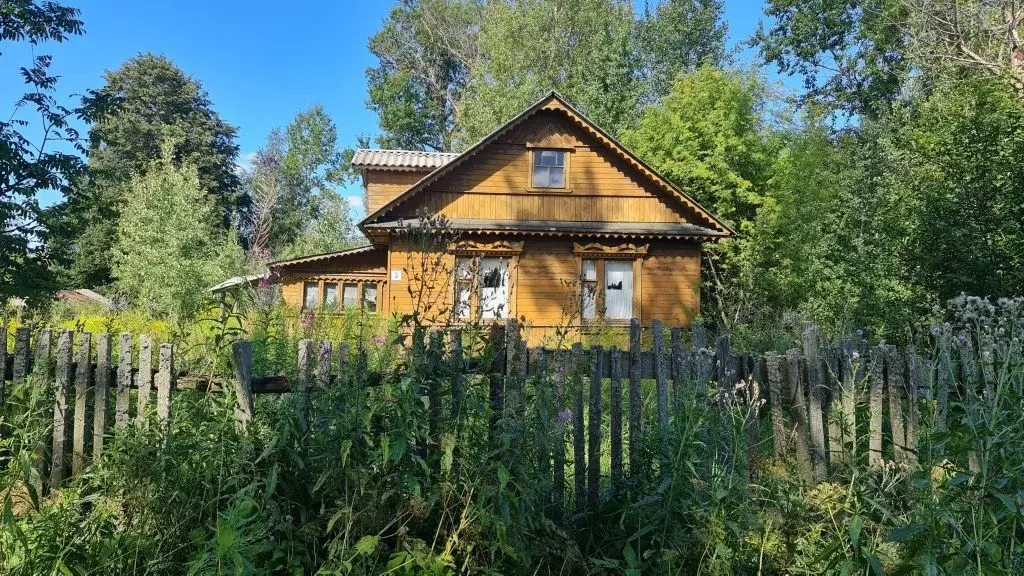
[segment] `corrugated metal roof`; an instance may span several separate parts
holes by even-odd
[[[353,156],[352,162],[353,166],[401,169],[432,170],[445,165],[459,155],[454,153],[431,152],[407,150],[368,149],[358,149]]]
[[[380,249],[380,246],[372,245],[368,245],[360,247],[342,251],[314,255],[285,260],[276,261],[268,263],[268,268],[275,269],[285,266],[319,261],[321,260],[344,256],[369,252],[375,249]]]

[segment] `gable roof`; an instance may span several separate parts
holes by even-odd
[[[443,166],[459,155],[455,153],[433,152],[406,150],[370,149],[357,149],[350,163],[355,167],[398,170],[432,170]]]
[[[325,253],[284,260],[272,261],[267,264],[268,269],[277,270],[289,266],[300,264],[315,262],[323,260],[371,252],[381,248],[378,246],[368,245],[355,248],[334,252]]]
[[[724,237],[733,236],[735,232],[691,197],[669,181],[577,110],[555,91],[551,92],[466,150],[450,159],[442,166],[426,175],[410,188],[362,220],[359,227],[365,228],[368,224],[372,224],[398,205],[410,199],[470,158],[513,128],[540,111],[556,111],[564,113],[573,123],[610,150],[663,191],[693,211],[703,223]]]

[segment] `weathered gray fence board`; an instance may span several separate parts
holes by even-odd
[[[75,375],[75,397],[72,466],[72,473],[77,474],[84,469],[86,462],[86,418],[88,394],[92,374],[90,370],[91,333],[79,333],[76,354],[77,365]]]
[[[50,486],[53,490],[61,485],[64,473],[65,459],[66,425],[68,414],[68,399],[72,377],[72,355],[73,335],[71,331],[65,330],[60,333],[55,362],[55,372],[54,385],[55,395],[51,457]]]
[[[117,374],[117,386],[115,404],[115,429],[121,429],[129,419],[130,396],[130,390],[132,383],[132,350],[133,338],[131,333],[121,333],[119,343],[119,362]]]
[[[94,384],[93,430],[92,455],[93,461],[98,460],[103,450],[107,419],[107,409],[111,378],[110,362],[111,358],[111,339],[109,334],[103,333],[97,335],[96,349],[97,359]]]

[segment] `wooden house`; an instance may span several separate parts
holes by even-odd
[[[634,316],[646,325],[655,317],[673,325],[686,325],[699,311],[701,244],[733,235],[729,227],[660,175],[559,96],[552,92],[461,154],[394,150],[358,150],[352,163],[362,171],[368,215],[359,225],[372,244],[363,248],[272,263],[271,268],[280,277],[287,304],[314,308],[322,306],[361,307],[383,314],[417,312],[428,322],[491,322],[510,317],[523,318],[534,343],[557,327],[627,324]]]

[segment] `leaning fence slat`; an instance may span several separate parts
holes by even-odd
[[[30,337],[31,331],[29,327],[25,326],[16,328],[15,337],[12,373],[12,382],[14,386],[23,383],[28,373],[28,368],[30,353]],[[4,391],[2,382],[0,382],[0,405],[4,400]],[[0,377],[0,381],[4,379]]]
[[[141,335],[139,338],[139,348],[137,386],[138,390],[137,395],[137,418],[140,419],[144,418],[146,408],[150,402],[153,380],[152,364],[153,354],[153,339],[148,335]]]
[[[573,449],[574,495],[575,510],[577,514],[582,513],[585,509],[586,479],[586,459],[584,431],[584,413],[583,384],[581,371],[583,360],[583,353],[582,344],[578,342],[573,344],[573,406],[572,411],[573,433]]]
[[[602,347],[597,346],[592,349],[592,364],[591,369],[588,428],[588,508],[596,511],[599,500],[599,492],[601,469],[601,438],[602,416],[602,390],[604,358],[604,351]]]
[[[868,458],[870,466],[879,466],[883,460],[882,446],[883,404],[883,369],[884,351],[879,345],[870,349],[869,383],[870,387],[869,398],[869,453]]]
[[[73,437],[72,474],[77,474],[83,470],[85,465],[86,429],[86,416],[88,392],[91,374],[90,363],[91,334],[83,332],[78,335],[79,339],[78,346],[76,350],[75,399]]]
[[[157,384],[157,397],[156,402],[157,416],[163,431],[166,433],[170,428],[172,392],[174,385],[174,371],[173,348],[171,343],[160,344],[158,364],[159,370]]]
[[[666,363],[663,334],[663,327],[660,320],[654,320],[652,324],[653,346],[653,364],[656,386],[658,428],[660,441],[659,451],[660,455],[660,466],[662,477],[667,477],[668,473],[669,435],[668,394],[668,385],[666,371]]]
[[[799,349],[789,349],[787,353],[787,373],[790,385],[792,413],[794,422],[794,436],[797,464],[803,479],[810,480],[813,475],[807,437],[807,410],[803,378],[800,359],[801,355]]]
[[[638,319],[634,318],[630,322],[629,359],[629,451],[630,477],[637,478],[642,476],[643,464],[642,453],[642,420],[641,369],[641,331]]]
[[[109,396],[111,377],[110,363],[111,359],[111,336],[105,332],[97,335],[96,349],[97,357],[94,386],[93,431],[92,456],[94,461],[99,459],[103,449],[107,423],[107,408]]]
[[[768,381],[769,400],[771,415],[773,435],[773,454],[776,459],[783,459],[786,455],[788,442],[785,421],[783,415],[781,387],[782,383],[781,358],[776,352],[768,352],[765,357],[766,368]]]
[[[493,359],[490,378],[490,405],[491,409],[490,436],[492,451],[497,456],[504,443],[503,433],[504,395],[504,385],[507,363],[506,335],[504,326],[495,324],[491,326],[491,330],[489,336]]]
[[[63,480],[65,461],[66,423],[68,414],[68,399],[72,377],[72,355],[73,333],[69,330],[63,330],[59,337],[55,362],[55,370],[54,387],[55,395],[51,457],[50,484],[51,489],[57,489]]]
[[[612,347],[610,361],[611,365],[610,370],[610,430],[611,452],[610,456],[612,487],[614,494],[619,494],[622,487],[623,474],[622,403],[622,351],[617,347]]]
[[[49,386],[51,370],[51,328],[41,328],[36,334],[34,345],[34,361],[32,367],[32,373],[36,379],[35,386],[40,387],[45,387]],[[34,485],[37,489],[37,493],[42,493],[44,479],[47,475],[45,452],[46,439],[42,436],[38,439],[34,454],[39,477],[34,480]],[[7,347],[2,333],[0,333],[0,349]],[[0,368],[5,365],[0,357]],[[4,376],[0,376],[1,381]]]
[[[886,345],[885,350],[886,354],[887,390],[889,413],[892,435],[894,458],[897,463],[906,463],[906,449],[905,428],[903,414],[903,394],[905,390],[905,385],[903,372],[904,364],[897,347],[893,345]]]
[[[824,479],[826,470],[826,465],[824,421],[822,410],[823,390],[822,364],[820,354],[820,347],[818,326],[810,325],[804,330],[803,337],[804,354],[807,366],[809,431],[811,442],[812,469],[816,480],[820,481]]]
[[[129,419],[130,391],[132,376],[132,363],[131,356],[133,337],[131,333],[124,332],[120,335],[119,350],[119,362],[117,376],[117,385],[115,405],[115,428],[121,428]]]
[[[253,358],[252,343],[247,340],[240,340],[232,343],[232,351],[234,368],[236,379],[236,407],[235,414],[239,430],[245,432],[248,425],[252,420],[254,411],[254,403],[252,389],[252,380]]]

